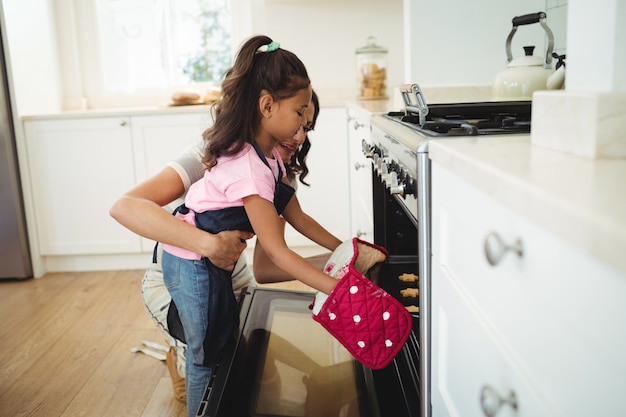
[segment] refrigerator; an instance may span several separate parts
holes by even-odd
[[[0,279],[25,279],[33,276],[25,217],[23,200],[16,147],[16,142],[11,101],[10,84],[8,78],[5,50],[6,44],[4,22],[0,4],[0,57]]]

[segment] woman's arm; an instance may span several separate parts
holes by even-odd
[[[281,227],[280,220],[272,203],[256,194],[243,198],[244,205],[252,226],[256,233],[257,239],[262,245],[271,261],[278,267],[298,280],[311,287],[329,294],[336,285],[336,280],[310,264],[303,258],[288,248],[284,240],[283,228]]]
[[[110,209],[110,215],[121,224],[138,235],[160,242],[183,248],[200,254],[209,258],[215,265],[224,269],[231,269],[245,248],[247,243],[240,241],[252,237],[250,233],[235,231],[229,231],[214,235],[203,231],[178,219],[166,211],[162,207],[182,196],[185,191],[183,182],[177,172],[170,167],[166,167],[160,172],[139,184],[120,197]]]
[[[329,232],[316,221],[302,210],[296,196],[294,195],[286,207],[283,213],[283,217],[300,233],[321,246],[333,251],[343,242]]]

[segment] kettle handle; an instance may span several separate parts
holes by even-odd
[[[533,13],[515,17],[511,20],[514,27],[519,26],[531,24],[540,22],[540,20],[546,18],[546,12],[536,12],[538,13]]]
[[[507,62],[512,62],[511,44],[513,36],[517,30],[518,26],[538,23],[542,26],[546,33],[548,40],[548,42],[545,61],[543,66],[547,69],[551,68],[552,58],[552,54],[554,47],[554,36],[550,28],[547,26],[546,21],[547,16],[545,12],[538,12],[515,17],[512,20],[512,29],[506,40],[506,46]]]

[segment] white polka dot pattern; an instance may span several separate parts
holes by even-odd
[[[347,349],[359,362],[372,369],[381,369],[389,364],[399,352],[409,336],[413,326],[413,320],[402,304],[355,269],[354,260],[358,255],[357,240],[355,237],[353,251],[354,258],[333,264],[335,272],[341,265],[339,280],[336,286],[323,303],[316,314],[314,309],[313,319],[317,321]]]

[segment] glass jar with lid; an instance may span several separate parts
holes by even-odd
[[[357,72],[358,88],[358,99],[383,99],[387,98],[387,88],[386,83],[387,75],[386,71],[387,65],[387,49],[377,45],[375,37],[368,37],[366,46],[356,49]]]

